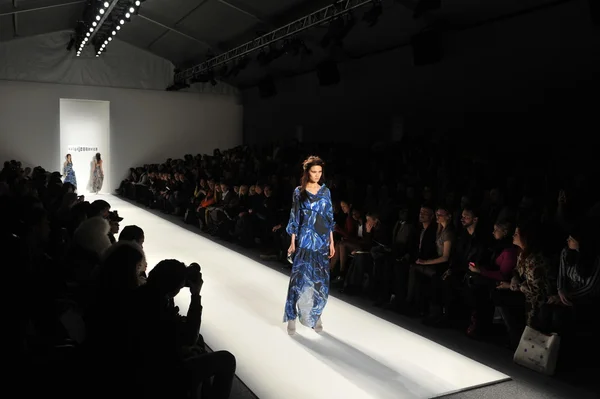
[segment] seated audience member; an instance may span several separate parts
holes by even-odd
[[[480,263],[487,248],[485,237],[478,228],[479,224],[479,219],[477,211],[473,208],[468,206],[463,209],[460,220],[461,230],[453,248],[449,267],[442,276],[442,301],[443,305],[442,314],[434,319],[425,320],[425,323],[435,326],[440,326],[445,325],[458,316],[461,304],[460,297],[464,290],[465,276],[469,273],[469,264],[478,264]]]
[[[340,210],[342,214],[340,218],[340,223],[336,223],[334,228],[334,232],[342,238],[347,238],[356,236],[356,232],[357,224],[356,220],[352,216],[352,204],[345,200],[341,200],[339,204],[340,204]]]
[[[498,290],[494,292],[494,302],[499,308],[504,322],[507,328],[512,346],[517,347],[525,325],[540,330],[540,311],[542,307],[548,300],[552,287],[548,267],[548,263],[541,250],[540,233],[534,225],[527,223],[517,227],[513,239],[514,244],[520,249],[516,267],[513,273],[510,283],[503,282],[498,285]]]
[[[100,262],[100,258],[103,252],[112,245],[108,236],[110,229],[109,223],[104,217],[97,216],[84,220],[75,231],[69,253],[71,264],[69,268],[74,282],[79,284],[88,282],[91,278],[92,272]]]
[[[581,228],[576,228],[571,231],[567,241],[567,246],[561,251],[557,284],[558,292],[548,299],[548,305],[545,309],[544,319],[547,331],[567,334],[579,325],[587,323],[591,321],[599,303],[600,295],[600,259],[592,234]]]
[[[202,384],[202,397],[224,399],[229,397],[236,367],[235,357],[231,353],[224,351],[206,353],[200,330],[202,312],[201,293],[203,282],[199,267],[187,267],[177,260],[162,260],[150,271],[146,284],[138,288],[133,296],[132,321],[132,344],[133,354],[138,362],[137,372],[149,397],[177,397],[177,393],[195,393]],[[190,291],[190,303],[186,318],[180,316],[174,304],[174,298],[182,288],[188,286]]]
[[[206,225],[207,210],[214,205],[217,201],[217,195],[216,191],[217,186],[213,179],[209,179],[207,183],[208,187],[206,194],[198,206],[196,210],[196,218],[198,222],[199,226],[202,230],[206,230],[207,226]]]
[[[110,226],[110,230],[108,236],[111,243],[112,244],[116,243],[116,240],[115,235],[118,234],[120,228],[120,224],[119,224],[123,219],[123,218],[119,216],[117,211],[110,211],[109,214],[108,219]]]
[[[435,256],[429,259],[418,258],[415,263],[411,268],[409,275],[409,295],[414,295],[418,293],[420,300],[420,310],[424,311],[424,295],[427,294],[430,298],[429,317],[439,317],[442,313],[441,287],[443,277],[448,268],[455,238],[453,226],[450,213],[443,205],[437,208],[435,215],[436,217],[435,247],[436,251]]]
[[[123,241],[113,245],[104,252],[102,261],[93,273],[90,286],[90,298],[85,314],[87,334],[86,343],[94,356],[101,357],[107,360],[114,356],[120,356],[120,352],[126,353],[127,343],[125,337],[127,321],[130,316],[128,305],[131,300],[131,296],[136,288],[144,283],[140,278],[141,271],[146,269],[146,259],[142,248],[134,242]]]
[[[133,225],[129,225],[124,227],[119,236],[119,242],[124,241],[134,241],[142,248],[145,240],[145,235],[143,230],[139,226]]]
[[[336,265],[339,265],[338,276],[333,282],[335,284],[344,283],[348,267],[348,262],[350,254],[354,251],[361,249],[364,243],[365,227],[365,220],[361,211],[355,207],[351,211],[351,215],[356,227],[347,237],[343,237],[337,244],[334,257],[330,261],[330,268],[335,270]]]
[[[109,213],[111,208],[110,204],[106,201],[102,200],[97,200],[92,202],[90,207],[88,209],[88,218],[92,218],[98,216],[105,218],[105,219],[109,217]]]
[[[222,194],[219,203],[214,205],[207,213],[206,220],[208,230],[215,234],[220,224],[234,217],[233,211],[237,209],[239,202],[239,196],[233,191],[228,183],[222,182],[220,185]]]
[[[467,294],[467,304],[471,310],[471,320],[466,334],[474,338],[486,332],[491,326],[494,310],[494,306],[491,300],[491,294],[501,282],[510,282],[517,262],[517,248],[513,243],[513,231],[509,222],[499,222],[494,225],[493,232],[494,242],[490,249],[491,255],[489,260],[482,259],[480,263],[474,262],[469,265],[471,276],[468,281]]]
[[[377,276],[381,274],[379,270],[383,270],[384,255],[392,250],[390,248],[391,239],[390,235],[381,221],[378,214],[374,213],[368,213],[364,225],[363,238],[357,242],[355,247],[351,250],[350,254],[354,257],[344,281],[344,287],[342,291],[347,294],[352,294],[360,292],[363,287],[365,273],[370,277],[374,277],[374,259],[377,259],[378,267]],[[371,296],[375,293],[373,291],[376,286],[373,279],[370,279],[368,289]],[[343,245],[344,250],[348,249],[349,245]],[[346,256],[349,254],[344,253],[340,256]]]
[[[377,290],[382,293],[381,297],[383,306],[388,309],[397,310],[399,305],[404,303],[403,299],[406,295],[408,276],[411,256],[413,251],[416,238],[416,230],[414,224],[409,219],[409,211],[407,205],[401,205],[398,214],[398,220],[395,225],[392,234],[391,252],[387,255],[389,259],[387,270],[383,277],[382,288]]]

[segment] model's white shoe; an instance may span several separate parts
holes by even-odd
[[[296,321],[294,320],[289,320],[287,326],[287,331],[289,336],[294,335],[296,332]]]
[[[315,332],[320,333],[323,331],[323,326],[321,318],[319,317],[315,326],[314,329]]]

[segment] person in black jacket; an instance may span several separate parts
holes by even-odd
[[[469,265],[473,264],[477,265],[487,256],[488,242],[487,237],[490,234],[483,234],[478,227],[479,223],[479,214],[477,210],[471,207],[465,207],[462,212],[460,221],[462,229],[455,243],[448,269],[444,273],[441,278],[441,285],[436,287],[439,292],[435,293],[441,298],[442,312],[437,313],[431,318],[425,320],[424,323],[439,327],[449,324],[451,318],[457,315],[460,305],[459,299],[460,294],[464,292],[471,274],[469,271]]]
[[[195,393],[202,383],[202,397],[225,399],[229,397],[236,367],[235,357],[225,350],[207,354],[200,331],[202,308],[200,292],[203,284],[200,268],[196,263],[187,268],[183,263],[176,260],[163,260],[157,264],[148,275],[147,283],[136,290],[132,303],[130,334],[130,344],[132,355],[138,362],[137,371],[150,397],[177,397],[173,392],[186,393]],[[186,317],[179,316],[179,310],[174,304],[174,298],[185,285],[190,289],[190,303]]]

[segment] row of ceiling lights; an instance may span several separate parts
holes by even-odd
[[[105,1],[99,9],[94,21],[92,21],[91,26],[83,38],[77,51],[76,56],[80,56],[84,48],[88,43],[93,33],[101,27],[100,22],[103,16],[110,5],[110,1]],[[136,7],[140,7],[141,1],[139,0],[134,0],[125,14],[124,18],[120,19],[118,24],[111,33],[113,35],[107,37],[97,50],[96,57],[99,57],[109,43],[121,28],[121,26],[125,24],[125,21],[130,19],[131,15],[136,12]],[[113,0],[118,1],[120,0]]]

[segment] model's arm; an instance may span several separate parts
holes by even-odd
[[[103,165],[103,161],[100,161],[99,164],[102,175],[104,175]]]
[[[289,218],[288,223],[286,229],[287,232],[290,236],[293,244],[298,233],[300,209],[299,198],[300,191],[297,187],[293,194],[293,200]]]

